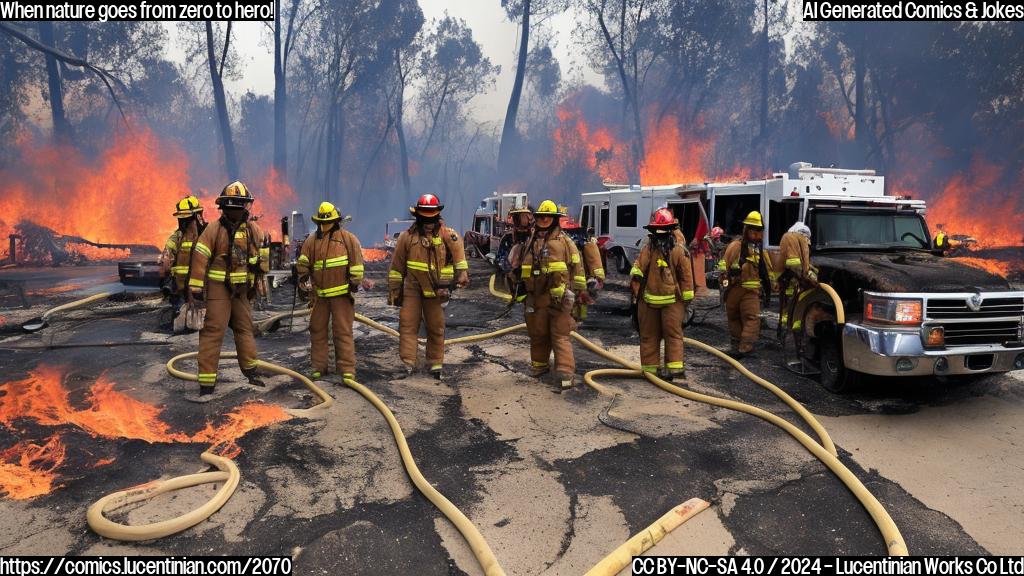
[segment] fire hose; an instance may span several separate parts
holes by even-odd
[[[108,298],[122,292],[103,292],[88,297],[57,306],[44,312],[42,316],[28,320],[22,324],[21,328],[27,332],[35,332],[48,326],[48,318],[56,313],[84,306],[96,301]]]
[[[220,468],[220,472],[211,472],[178,478],[160,483],[153,483],[107,496],[91,506],[87,515],[91,527],[103,536],[127,540],[139,540],[156,538],[188,528],[210,516],[224,504],[237,486],[239,473],[233,463],[209,452],[204,452],[201,459]],[[835,448],[823,427],[798,403],[772,384],[752,374],[737,361],[700,342],[687,338],[687,343],[721,357],[757,383],[769,389],[797,411],[821,439],[821,445],[787,421],[764,410],[735,401],[697,393],[672,385],[649,373],[642,373],[638,366],[594,344],[574,331],[571,335],[592,351],[629,369],[602,369],[588,372],[583,379],[602,394],[611,394],[610,390],[593,380],[598,375],[643,376],[666,391],[696,401],[740,411],[760,417],[786,430],[836,474],[858,499],[869,513],[885,539],[890,555],[906,555],[907,551],[901,535],[891,518],[878,501],[836,457]],[[475,526],[424,478],[416,466],[397,420],[384,403],[368,389],[353,380],[345,379],[345,384],[362,395],[383,414],[392,430],[406,470],[416,487],[450,519],[467,541],[487,574],[504,574],[493,553]],[[133,527],[112,523],[103,516],[103,512],[166,492],[200,484],[226,480],[225,484],[212,499],[201,507],[183,516],[149,526]],[[298,378],[323,401],[313,408],[291,413],[304,416],[310,415],[310,411],[328,406],[332,399],[308,379],[291,370],[261,361],[260,368]],[[448,340],[445,344],[468,343],[494,338],[524,328],[524,323],[492,332]],[[176,370],[173,365],[177,361],[197,354],[189,353],[174,357],[168,364],[169,373],[178,377],[196,381],[196,376]],[[394,336],[398,335],[397,331],[356,313],[356,319],[373,328]],[[843,318],[842,305],[833,291],[827,290],[837,303],[838,318]],[[614,562],[605,569],[619,571]],[[622,556],[621,549],[609,556]],[[149,529],[160,526],[164,532]],[[608,562],[608,557],[594,570]]]

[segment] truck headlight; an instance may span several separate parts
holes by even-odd
[[[884,324],[909,325],[919,325],[922,320],[922,311],[923,307],[922,300],[915,299],[892,298],[876,296],[866,296],[864,306],[864,317],[865,321]]]

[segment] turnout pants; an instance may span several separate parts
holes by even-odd
[[[326,373],[329,359],[328,327],[330,326],[335,352],[335,366],[338,374],[355,377],[355,351],[353,334],[354,306],[352,297],[347,295],[326,298],[322,297],[317,298],[311,313],[309,326],[311,342],[311,362],[313,371]]]
[[[525,302],[527,311],[525,315],[531,346],[531,363],[533,367],[548,367],[551,352],[554,351],[556,373],[570,375],[575,373],[575,362],[569,333],[576,329],[576,324],[570,313],[566,311],[559,305],[553,307],[550,295],[545,294],[540,296],[529,296]]]
[[[417,357],[417,345],[420,323],[425,322],[427,336],[426,353],[426,361],[430,366],[443,364],[444,354],[445,320],[444,311],[439,298],[425,298],[419,286],[412,282],[407,281],[403,288],[403,298],[399,316],[399,356],[406,365],[415,365]]]
[[[205,322],[199,336],[198,362],[199,366],[199,382],[201,386],[213,386],[217,380],[217,373],[223,338],[228,327],[232,328],[239,367],[243,370],[250,370],[257,366],[257,352],[251,314],[251,307],[243,284],[239,288],[240,293],[232,296],[224,285],[219,283],[211,283],[208,289],[206,315]]]
[[[750,352],[760,335],[760,302],[759,291],[743,288],[739,286],[734,286],[729,289],[725,303],[726,311],[732,343],[742,352]]]
[[[685,316],[685,307],[681,301],[662,307],[653,307],[642,300],[637,304],[638,310],[640,337],[640,351],[642,370],[655,373],[660,364],[661,345],[664,340],[665,366],[671,370],[681,370],[685,368],[684,362],[683,323]]]

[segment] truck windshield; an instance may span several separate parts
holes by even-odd
[[[899,214],[892,212],[829,211],[816,213],[814,217],[814,229],[812,238],[816,249],[890,249],[895,248],[918,249],[928,249],[930,245],[923,219],[916,214]]]

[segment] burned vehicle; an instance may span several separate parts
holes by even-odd
[[[1010,371],[1024,368],[1024,292],[1014,291],[1004,278],[945,257],[931,247],[923,202],[891,199],[878,202],[818,202],[807,206],[806,219],[812,231],[811,260],[819,269],[819,279],[833,287],[845,307],[845,324],[837,323],[836,306],[818,290],[798,306],[797,324],[807,344],[798,349],[803,365],[817,365],[822,385],[835,392],[849,391],[865,376],[958,376]]]

